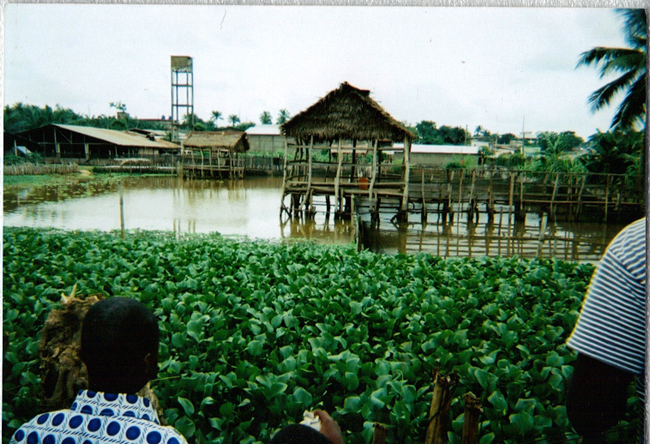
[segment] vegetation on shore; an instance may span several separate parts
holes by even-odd
[[[164,406],[166,420],[193,442],[265,442],[282,426],[300,420],[303,410],[324,406],[340,422],[349,443],[368,442],[374,421],[388,425],[390,442],[423,442],[432,388],[431,373],[437,368],[460,377],[451,402],[450,442],[460,442],[463,406],[462,395],[471,390],[483,403],[479,442],[522,442],[545,438],[553,440],[572,432],[565,413],[564,390],[576,355],[564,344],[575,323],[593,266],[554,260],[528,260],[515,258],[443,259],[422,254],[415,256],[384,256],[342,247],[321,246],[305,243],[291,245],[229,240],[214,234],[175,238],[173,233],[132,232],[123,240],[111,233],[4,228],[3,307],[7,343],[3,392],[3,426],[5,440],[20,423],[39,412],[38,335],[51,308],[77,284],[79,293],[136,297],[153,309],[161,321],[160,374],[153,386]]]

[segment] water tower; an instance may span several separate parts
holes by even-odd
[[[171,82],[172,104],[171,112],[172,128],[172,140],[178,140],[177,131],[181,124],[185,115],[190,115],[190,126],[193,127],[194,121],[194,104],[193,81],[193,62],[191,57],[185,56],[171,56]]]

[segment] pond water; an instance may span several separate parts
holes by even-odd
[[[124,229],[162,230],[180,233],[202,233],[217,232],[223,235],[246,236],[250,238],[269,239],[300,238],[319,239],[325,242],[348,243],[353,241],[353,232],[349,223],[317,221],[310,223],[281,222],[279,218],[282,179],[277,177],[248,178],[243,181],[221,181],[181,179],[169,176],[140,177],[126,176],[118,180],[114,178],[103,180],[95,178],[78,179],[65,184],[37,185],[19,189],[5,188],[3,206],[4,226],[50,227],[72,230],[119,230],[121,226],[120,209],[120,185],[122,190]]]
[[[258,177],[237,181],[192,180],[167,176],[145,177],[132,176],[102,178],[98,176],[75,179],[65,184],[33,185],[25,187],[4,187],[3,226],[50,227],[70,230],[120,230],[120,187],[123,204],[124,225],[126,229],[161,230],[183,233],[202,233],[217,232],[226,236],[246,236],[252,239],[286,240],[291,239],[314,239],[324,243],[347,244],[355,241],[355,229],[351,223],[327,219],[321,212],[311,221],[281,220],[279,216],[282,179],[278,177]],[[412,215],[410,224],[399,226],[383,219],[379,229],[364,233],[366,245],[373,251],[392,254],[426,252],[443,256],[488,256],[555,257],[569,260],[594,261],[599,259],[608,243],[626,222],[605,224],[599,221],[572,223],[552,223],[543,215],[529,213],[525,222],[516,223],[507,214],[498,214],[491,223],[483,213],[478,220],[469,221],[464,213],[457,213],[454,220],[441,220],[438,215],[431,214],[425,227],[418,223],[419,216]]]

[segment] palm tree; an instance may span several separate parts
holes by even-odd
[[[222,119],[222,114],[220,111],[214,110],[216,111],[212,111],[212,114],[211,119],[214,124],[215,127],[218,127],[218,120],[221,119]]]
[[[283,124],[289,120],[290,116],[290,115],[287,109],[281,109],[279,112],[278,117],[276,123],[279,125]]]
[[[621,175],[626,173],[629,167],[633,166],[638,163],[643,151],[644,144],[643,137],[643,132],[629,131],[614,131],[603,133],[599,131],[590,137],[589,142],[589,146],[593,152],[580,158],[586,167],[590,172],[599,173],[617,174]]]
[[[260,120],[261,124],[272,124],[272,117],[270,113],[271,112],[265,111],[260,115]]]
[[[597,47],[581,54],[577,66],[590,65],[599,66],[601,78],[608,74],[618,72],[621,76],[592,93],[589,99],[593,113],[609,105],[615,96],[620,92],[626,92],[624,99],[613,117],[610,129],[624,129],[645,126],[646,104],[646,49],[647,35],[645,10],[641,9],[617,10],[625,19],[624,27],[625,39],[630,48],[617,48]]]
[[[229,121],[233,127],[239,123],[240,123],[240,117],[234,114],[229,116]]]

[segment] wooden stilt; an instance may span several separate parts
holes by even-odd
[[[553,190],[551,199],[549,215],[551,221],[555,221],[556,217],[556,212],[555,199],[557,194],[559,179],[559,173],[555,173],[555,178]]]
[[[434,376],[434,386],[431,406],[429,414],[429,423],[427,429],[425,440],[425,444],[441,444],[447,442],[447,426],[449,411],[451,404],[451,390],[457,381],[457,377],[453,375],[445,377],[438,372]]]
[[[465,401],[465,406],[463,426],[462,437],[462,444],[478,444],[479,420],[482,410],[482,406],[480,401],[473,393],[469,392],[462,397]]]
[[[407,137],[405,137],[404,142],[404,175],[403,179],[404,183],[402,202],[400,210],[400,215],[399,219],[403,221],[408,221],[408,194],[409,190],[410,170],[410,162],[411,140]]]
[[[575,221],[578,221],[579,219],[582,208],[582,198],[583,192],[587,177],[587,175],[583,175],[582,177],[582,181],[578,195],[578,203],[575,215]]]
[[[387,432],[387,428],[381,424],[377,423],[375,423],[373,427],[374,429],[373,433],[372,444],[385,444],[386,440]]]
[[[335,215],[339,215],[342,210],[342,205],[340,193],[340,182],[342,163],[342,145],[340,137],[338,141],[337,159],[338,163],[337,164],[337,170],[335,178],[334,188],[335,202]]]
[[[605,191],[604,210],[604,222],[606,222],[608,217],[608,209],[609,195],[610,177],[609,173],[606,177],[606,187]]]
[[[426,225],[428,216],[427,206],[425,194],[424,170],[425,169],[422,169],[421,176],[421,192],[422,206],[421,221],[422,225]]]

